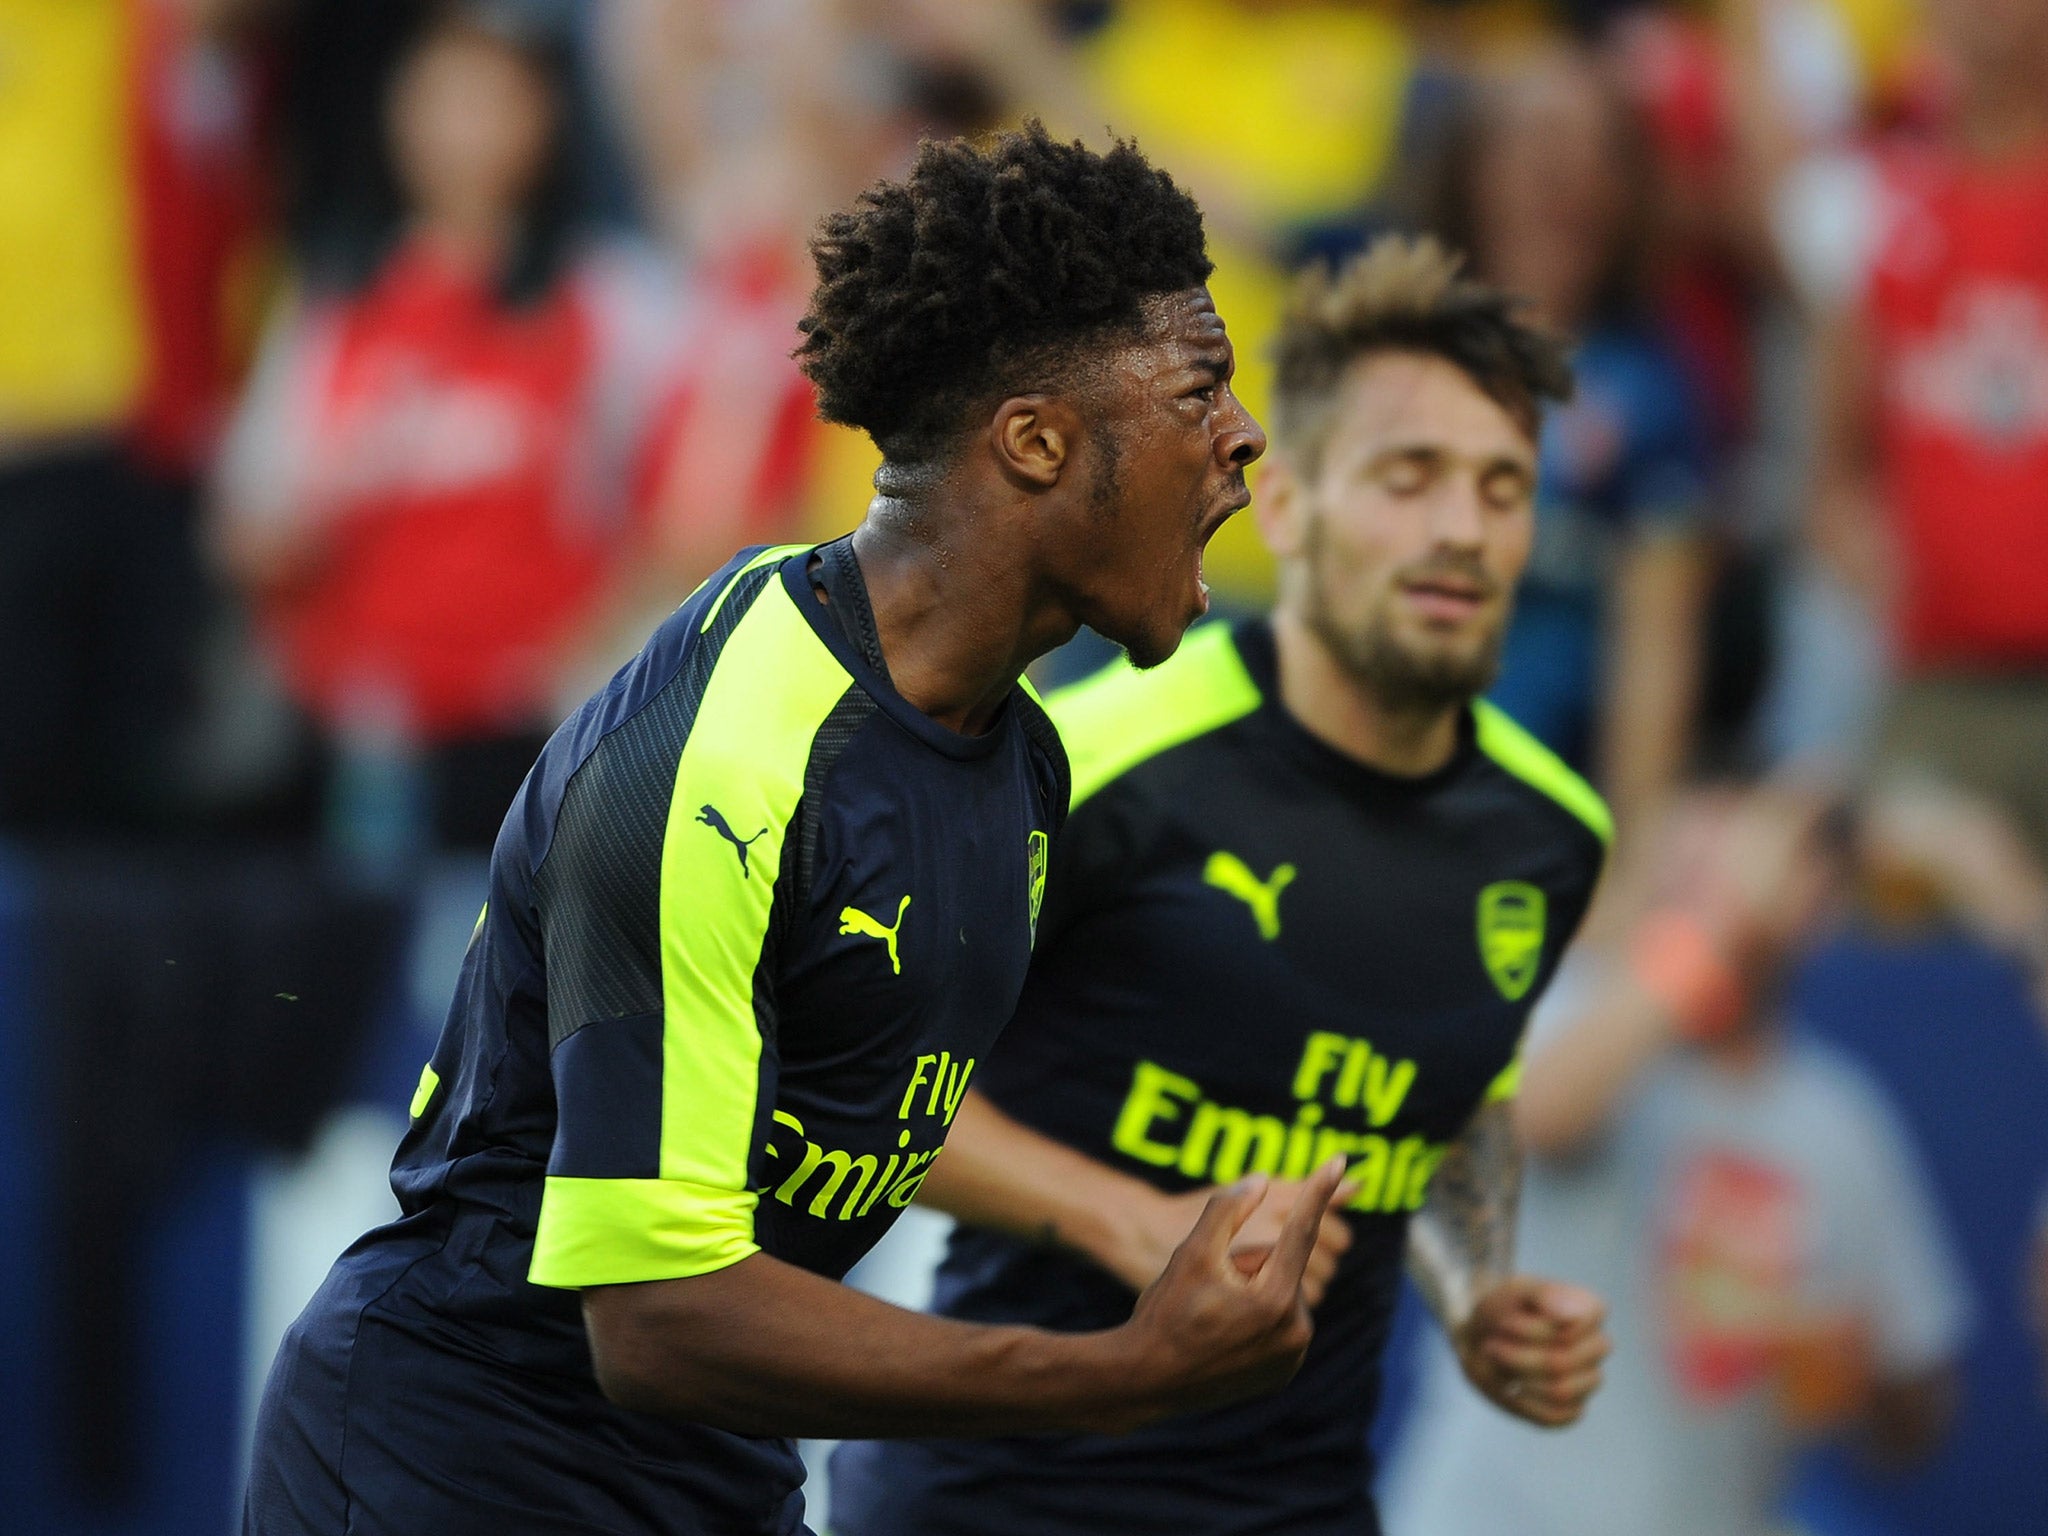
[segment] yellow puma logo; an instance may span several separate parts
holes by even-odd
[[[865,936],[885,942],[893,974],[901,975],[897,943],[904,916],[912,897],[906,894],[900,901],[895,926],[886,926],[866,912],[851,906],[844,907],[839,915],[839,934]]]
[[[1281,894],[1297,875],[1296,867],[1291,863],[1279,864],[1268,879],[1261,881],[1236,854],[1219,850],[1208,858],[1203,874],[1204,882],[1241,900],[1250,908],[1262,937],[1269,941],[1276,939],[1281,929],[1278,907]]]

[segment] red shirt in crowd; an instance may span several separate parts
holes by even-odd
[[[416,245],[400,251],[361,294],[311,307],[276,336],[239,429],[240,514],[281,518],[311,542],[304,572],[270,601],[266,615],[295,698],[330,725],[364,709],[400,714],[415,737],[430,742],[532,728],[549,698],[560,647],[587,609],[625,530],[624,506],[644,423],[674,333],[647,284],[628,282],[599,262],[575,269],[540,300],[517,309],[500,302],[487,279]]]
[[[2048,665],[2048,155],[1993,168],[1926,148],[1890,156],[1882,169],[1883,195],[1866,303],[1878,351],[1880,468],[1902,556],[1904,587],[1900,637],[1905,661],[1914,666],[2010,667]]]

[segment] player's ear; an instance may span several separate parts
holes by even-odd
[[[1276,559],[1289,559],[1298,554],[1302,547],[1305,501],[1304,488],[1297,468],[1286,454],[1275,453],[1268,456],[1261,468],[1252,510],[1263,541]]]
[[[1052,395],[1036,394],[1006,398],[997,406],[991,424],[989,442],[996,459],[1005,476],[1023,488],[1044,490],[1056,485],[1080,439],[1079,421],[1069,406]]]

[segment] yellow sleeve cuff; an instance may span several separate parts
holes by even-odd
[[[1491,1103],[1512,1099],[1518,1094],[1522,1068],[1521,1059],[1518,1054],[1496,1077],[1489,1086],[1484,1097],[1484,1103]]]
[[[568,1289],[687,1277],[728,1267],[760,1250],[752,1235],[756,1193],[712,1188],[677,1180],[549,1177],[545,1181],[529,1277],[532,1284]]]

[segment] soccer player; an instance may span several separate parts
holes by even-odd
[[[1387,239],[1336,276],[1305,277],[1279,335],[1276,450],[1261,487],[1261,527],[1281,566],[1272,618],[1199,631],[1154,673],[1115,668],[1056,696],[1051,709],[1072,754],[1074,813],[1055,852],[1037,950],[1018,1016],[964,1098],[947,1156],[919,1196],[961,1218],[938,1277],[936,1310],[956,1319],[1096,1330],[1123,1320],[1196,1217],[1208,1190],[1252,1170],[1296,1180],[1334,1151],[1349,1159],[1349,1201],[1329,1218],[1310,1278],[1321,1293],[1316,1339],[1294,1384],[1269,1400],[1179,1417],[1129,1435],[845,1446],[833,1461],[833,1524],[840,1536],[1003,1536],[1370,1532],[1374,1527],[1366,1436],[1404,1256],[1478,1389],[1509,1412],[1546,1426],[1569,1423],[1595,1388],[1606,1346],[1598,1297],[1513,1272],[1512,1231],[1519,1167],[1509,1122],[1520,1034],[1592,896],[1610,831],[1596,793],[1510,720],[1483,702],[1532,533],[1539,409],[1571,388],[1564,351],[1434,244]],[[1249,1261],[1262,1236],[1256,1220],[1240,1240]]]
[[[963,1325],[894,1309],[836,1283],[914,1197],[1021,987],[1069,780],[1059,743],[1017,678],[1025,663],[1089,623],[1156,663],[1203,608],[1202,546],[1247,497],[1243,473],[1265,438],[1231,392],[1232,349],[1209,299],[1200,212],[1128,144],[1099,155],[1031,129],[991,145],[928,144],[904,184],[879,186],[822,227],[802,357],[828,418],[867,429],[886,456],[866,523],[849,540],[742,555],[710,579],[550,741],[508,813],[448,1024],[422,1075],[392,1177],[404,1214],[348,1250],[283,1342],[260,1411],[243,1528],[267,1536],[797,1532],[801,1470],[790,1437],[1117,1428],[1283,1382],[1311,1332],[1300,1280],[1341,1163],[1311,1179],[1271,1260],[1249,1274],[1227,1249],[1263,1191],[1255,1179],[1218,1198],[1129,1318],[1091,1334]]]

